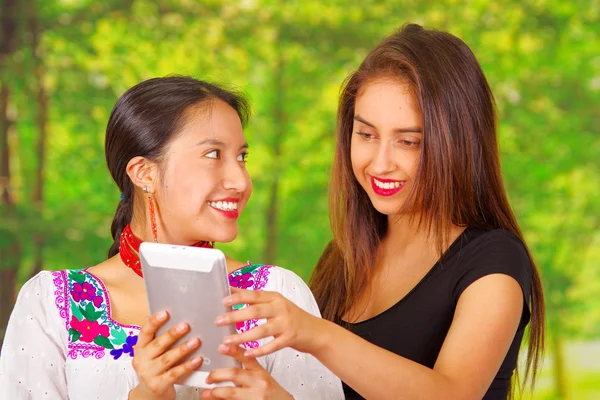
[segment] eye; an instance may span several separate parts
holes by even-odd
[[[248,152],[244,152],[244,153],[239,154],[237,158],[237,161],[242,162],[247,162]]]
[[[376,138],[374,134],[367,133],[365,132],[361,132],[359,131],[355,133],[360,136],[367,141],[370,141]]]
[[[219,150],[213,150],[205,154],[205,157],[214,159],[218,159],[220,158],[220,154]]]
[[[420,144],[420,142],[403,139],[398,142],[404,146],[413,148],[414,147],[418,147]]]

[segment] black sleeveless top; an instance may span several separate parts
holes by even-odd
[[[532,275],[532,265],[525,247],[519,238],[504,230],[488,230],[468,228],[452,244],[441,261],[437,262],[422,280],[400,301],[382,313],[365,321],[354,324],[343,324],[353,333],[378,346],[428,367],[433,368],[452,321],[458,300],[462,292],[472,283],[478,279],[489,274],[500,273],[513,277],[520,285],[524,294],[525,302],[520,324],[506,357],[484,398],[486,400],[498,400],[507,398],[511,377],[515,368],[524,329],[530,318],[529,304]],[[344,391],[347,400],[364,399],[344,383]]]

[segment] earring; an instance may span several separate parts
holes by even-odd
[[[143,186],[143,192],[148,194],[149,215],[150,219],[153,238],[155,243],[158,243],[157,234],[157,227],[155,213],[155,208],[153,199],[152,194],[148,192],[147,186]]]

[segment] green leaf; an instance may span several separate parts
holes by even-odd
[[[127,335],[124,329],[120,328],[118,329],[111,329],[112,342],[116,345],[120,345],[125,343],[127,338]]]
[[[83,320],[83,316],[79,307],[74,301],[71,297],[70,303],[71,301],[71,309],[73,316],[75,316],[79,321]]]
[[[81,334],[81,333],[73,328],[70,328],[69,330],[69,334],[71,337],[71,342],[75,342],[80,338]]]
[[[85,276],[79,273],[71,271],[70,273],[69,271],[69,278],[74,281],[78,283],[83,284],[85,281]]]
[[[89,301],[85,308],[79,307],[79,309],[87,321],[93,322],[97,320],[102,313],[101,311],[96,311],[92,303],[90,302]]]
[[[105,337],[101,335],[99,335],[94,339],[94,343],[105,348],[112,349],[114,349],[114,347],[108,338]]]

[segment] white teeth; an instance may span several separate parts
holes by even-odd
[[[212,207],[220,210],[227,211],[237,210],[238,208],[238,203],[236,202],[229,202],[219,201],[217,202],[208,202],[208,204]]]
[[[400,185],[404,183],[404,181],[386,182],[385,183],[380,181],[376,179],[374,179],[374,181],[377,187],[384,189],[391,189],[400,187]]]

